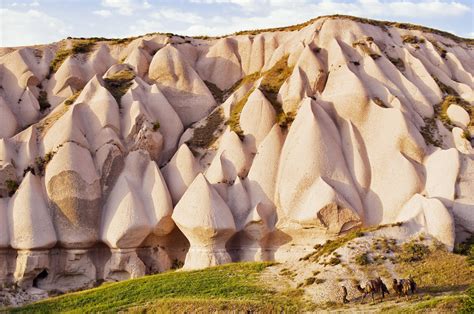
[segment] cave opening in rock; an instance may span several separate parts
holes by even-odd
[[[38,288],[39,288],[38,285],[39,281],[43,280],[44,279],[48,276],[48,272],[47,269],[43,269],[33,280],[33,287]]]

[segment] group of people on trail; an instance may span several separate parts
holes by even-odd
[[[380,277],[367,281],[363,288],[359,283],[355,286],[358,291],[363,294],[361,302],[370,293],[372,297],[372,301],[376,300],[375,299],[375,294],[381,293],[381,299],[383,299],[386,294],[390,294],[389,290]],[[417,284],[411,276],[407,279],[393,279],[392,284],[392,288],[399,297],[404,296],[408,298],[409,293],[414,294],[416,290]],[[344,304],[349,303],[349,300],[347,299],[348,291],[346,287],[342,285],[342,295]]]

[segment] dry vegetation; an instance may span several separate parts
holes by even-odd
[[[47,109],[51,107],[51,105],[48,100],[48,95],[46,91],[41,91],[39,92],[38,101],[40,109],[40,112],[44,112]]]
[[[278,93],[282,85],[288,78],[292,74],[293,68],[288,66],[288,56],[285,56],[275,63],[272,68],[264,72],[258,73],[260,72],[253,73],[241,79],[232,86],[226,94],[228,94],[238,89],[245,84],[252,83],[261,78],[263,78],[258,88],[270,102],[277,116],[277,121],[281,127],[287,127],[294,119],[296,113],[290,112],[286,115],[282,108],[282,104],[277,100]],[[248,91],[232,108],[229,120],[227,122],[231,129],[241,136],[242,132],[239,121],[241,112],[250,95],[254,90],[254,88]]]
[[[53,126],[55,122],[67,112],[68,108],[68,106],[64,105],[56,109],[51,113],[43,119],[36,124],[36,129],[38,130],[40,137],[43,137],[49,129]]]
[[[402,38],[403,43],[407,43],[415,45],[418,44],[422,44],[426,42],[424,38],[420,38],[416,36],[412,35],[404,35],[400,38]]]
[[[386,54],[386,56],[392,64],[393,64],[401,71],[405,71],[405,65],[402,59],[400,58],[394,58]]]
[[[470,126],[474,125],[474,110],[472,110],[471,105],[458,94],[454,88],[445,84],[436,76],[432,75],[433,80],[435,81],[443,95],[443,99],[440,103],[433,105],[434,113],[433,117],[424,117],[425,126],[421,127],[420,132],[424,138],[426,143],[442,148],[443,142],[439,135],[439,131],[436,122],[437,119],[442,122],[445,127],[450,130],[454,127],[447,114],[448,107],[452,104],[460,105],[470,115]],[[464,136],[468,139],[470,138],[469,132],[465,132]]]
[[[380,59],[381,55],[377,53],[372,49],[370,48],[368,43],[376,44],[374,43],[373,42],[373,38],[371,37],[369,37],[364,40],[359,40],[352,43],[352,47],[355,48],[359,47],[364,53],[368,55],[374,60]]]
[[[219,128],[224,122],[224,117],[222,108],[218,107],[206,118],[206,122],[205,124],[195,128],[194,129],[192,138],[187,141],[186,143],[191,149],[196,148],[207,148],[211,146],[215,142],[217,138],[217,132]]]
[[[121,100],[122,96],[126,93],[133,83],[135,76],[134,72],[130,70],[122,70],[104,79],[105,86],[109,91],[115,99],[120,108],[121,105]]]
[[[236,103],[232,106],[229,119],[226,122],[227,125],[229,125],[230,129],[239,135],[240,137],[243,136],[243,132],[240,126],[240,115],[243,108],[247,102],[250,95],[250,94],[256,89],[252,88]]]
[[[96,43],[96,42],[100,40],[99,38],[90,38],[92,39],[77,40],[73,40],[71,49],[66,49],[60,48],[57,52],[54,59],[51,61],[50,68],[50,74],[56,72],[67,57],[72,56],[79,54],[87,53],[91,52]]]
[[[208,81],[204,80],[204,82],[211,93],[218,104],[220,104],[224,102],[224,91],[223,91],[213,83]]]
[[[388,31],[388,27],[393,27],[410,30],[419,30],[419,31],[431,33],[443,36],[459,43],[464,43],[472,45],[474,44],[474,39],[462,38],[447,32],[415,24],[376,20],[345,15],[332,15],[322,16],[315,18],[303,23],[285,27],[241,31],[233,34],[236,35],[255,35],[266,32],[285,31],[297,31],[315,22],[320,19],[346,19],[361,23],[368,24],[375,26],[381,27],[384,31]]]
[[[380,98],[376,97],[375,98],[374,96],[373,101],[377,106],[384,108],[391,108],[383,102]]]
[[[82,90],[83,89],[79,90],[72,95],[67,99],[66,99],[64,103],[67,107],[68,106],[72,105],[79,96],[82,91]]]

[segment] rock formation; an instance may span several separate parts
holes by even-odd
[[[432,29],[342,16],[321,17],[292,28],[251,32],[208,39],[156,34],[121,40],[69,39],[41,47],[0,48],[0,283],[64,291],[93,287],[97,282],[121,280],[167,270],[182,263],[188,269],[246,260],[294,260],[306,254],[314,245],[356,228],[403,221],[406,234],[428,233],[451,249],[474,233],[474,154],[471,137],[474,132],[474,50],[473,41]],[[71,48],[84,44],[81,54]]]

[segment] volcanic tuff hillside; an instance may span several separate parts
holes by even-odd
[[[0,284],[16,282],[21,286],[65,291],[93,286],[99,280],[119,280],[163,271],[184,262],[184,268],[200,268],[232,261],[253,260],[295,260],[307,254],[315,244],[357,227],[407,221],[400,229],[408,235],[423,231],[431,234],[450,248],[474,232],[474,157],[469,134],[474,131],[474,47],[472,41],[423,27],[337,16],[319,18],[298,26],[272,30],[244,32],[220,38],[195,38],[166,34],[151,34],[131,39],[70,39],[44,46],[1,49],[0,64]]]

